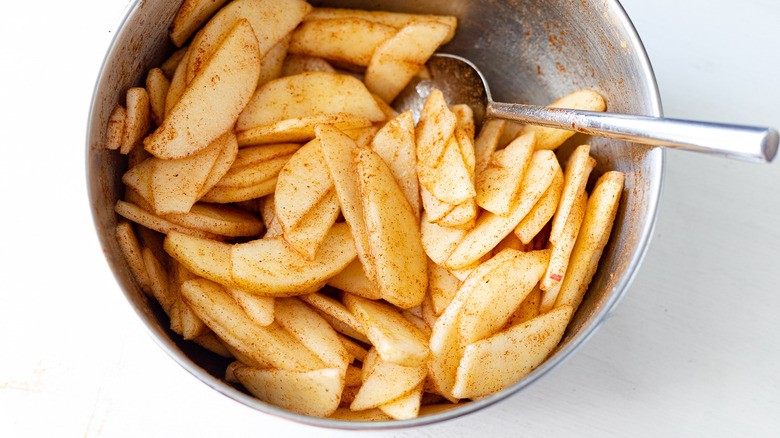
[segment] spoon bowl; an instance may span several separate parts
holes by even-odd
[[[473,109],[476,127],[480,127],[484,118],[495,117],[523,123],[580,132],[592,135],[629,141],[652,146],[660,146],[707,153],[746,161],[762,163],[772,161],[776,155],[778,147],[778,132],[770,128],[691,121],[644,116],[554,108],[532,105],[500,103],[493,101],[488,84],[478,67],[464,57],[448,54],[435,54],[429,61],[427,65],[431,78],[415,80],[406,87],[394,102],[394,108],[399,111],[412,110],[416,120],[427,96],[434,89],[441,90],[449,104],[467,104]]]

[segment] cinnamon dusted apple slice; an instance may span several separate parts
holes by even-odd
[[[362,19],[351,17],[304,21],[295,31],[289,50],[290,53],[317,57],[344,62],[360,66],[368,66],[375,49],[383,42],[396,34],[397,29],[391,26]]]
[[[504,217],[485,212],[478,218],[476,224],[463,238],[446,262],[444,267],[450,270],[463,268],[473,264],[490,251],[514,229],[533,207],[550,185],[559,165],[553,152],[545,150],[535,152],[525,173],[520,191],[509,215]]]
[[[423,365],[428,357],[429,353],[426,336],[410,322],[406,320],[396,308],[384,303],[364,299],[346,293],[343,298],[344,304],[361,322],[365,329],[366,335],[375,347],[384,361],[400,365],[412,367]]]
[[[227,35],[214,54],[188,85],[179,100],[173,107],[163,123],[155,132],[144,140],[145,149],[159,158],[170,159],[183,158],[204,148],[233,126],[239,115],[249,101],[256,85],[260,67],[260,55],[257,40],[248,21],[242,19]]]
[[[187,213],[199,198],[200,193],[223,149],[227,147],[229,142],[235,143],[235,135],[232,130],[219,137],[203,150],[184,158],[172,160],[153,159],[152,181],[153,203],[155,211],[159,214],[182,213]]]
[[[321,417],[333,414],[338,408],[344,386],[344,374],[342,370],[335,368],[318,369],[313,371],[299,372],[276,369],[266,369],[247,367],[239,367],[234,372],[237,379],[253,395],[259,399],[300,414]]]
[[[346,267],[356,256],[354,244],[346,222],[332,226],[314,260],[308,260],[294,250],[280,237],[261,239],[246,243],[234,245],[231,249],[231,271],[233,281],[240,287],[248,291],[267,296],[290,296],[299,295],[316,285],[323,283]]]
[[[458,369],[453,391],[454,396],[461,398],[468,398],[488,395],[506,388],[520,380],[545,360],[555,348],[562,337],[573,311],[571,306],[565,305],[487,338],[466,346]]]
[[[365,82],[367,87],[387,102],[392,102],[398,94],[421,69],[436,49],[445,41],[452,30],[452,26],[435,22],[417,22],[406,25],[392,37],[381,43],[373,53],[365,74]]]
[[[257,91],[238,120],[236,130],[241,131],[262,126],[266,126],[289,119],[327,114],[344,113],[362,116],[373,122],[383,121],[385,116],[363,83],[351,76],[324,72],[307,72],[297,75],[284,77],[268,82]]]
[[[195,76],[203,70],[225,37],[238,21],[247,20],[256,38],[260,58],[264,58],[273,47],[296,27],[311,9],[310,5],[303,0],[235,0],[220,10],[196,35],[191,44],[193,51],[187,66],[187,83],[191,82]]]
[[[283,369],[294,371],[304,371],[324,368],[325,364],[312,352],[275,322],[267,326],[256,325],[224,288],[218,284],[202,278],[187,281],[181,285],[182,298],[211,330],[215,332],[228,346],[253,363],[267,364]]]
[[[274,199],[274,207],[275,215],[286,232],[298,226],[304,216],[322,200],[333,188],[333,182],[320,146],[319,140],[315,139],[305,145],[292,155],[279,172]],[[267,146],[257,146],[262,148]]]
[[[418,179],[416,173],[416,160],[414,123],[411,111],[407,111],[392,119],[380,130],[376,134],[371,142],[371,148],[378,153],[388,166],[410,205],[416,217],[420,216],[420,199]]]
[[[169,29],[169,35],[172,41],[177,47],[181,47],[201,26],[209,20],[214,13],[218,11],[228,0],[185,0],[179,9]]]
[[[370,149],[364,148],[358,151],[356,158],[357,176],[369,246],[376,276],[376,283],[383,299],[404,309],[416,306],[423,301],[427,287],[427,259],[421,241],[418,222],[410,206],[388,167],[379,155]]]

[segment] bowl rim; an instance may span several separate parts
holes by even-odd
[[[306,416],[259,400],[233,387],[212,375],[193,361],[133,302],[128,292],[120,286],[119,277],[108,258],[106,260],[120,290],[142,322],[155,343],[181,366],[200,381],[225,396],[255,410],[301,424],[339,430],[391,430],[417,427],[441,422],[470,414],[502,401],[531,385],[563,363],[596,333],[626,293],[636,276],[649,248],[656,225],[664,184],[666,154],[662,147],[654,147],[648,153],[650,159],[656,163],[648,177],[650,184],[647,190],[648,214],[637,239],[637,250],[620,282],[614,287],[615,291],[603,307],[594,315],[591,323],[584,327],[573,341],[517,383],[488,397],[440,412],[408,420],[370,421],[352,421]],[[87,194],[93,221],[101,246],[105,247],[99,228],[96,208],[92,205],[93,193],[90,178],[90,137],[97,122],[98,91],[106,75],[107,64],[127,23],[145,0],[133,0],[124,8],[121,21],[116,25],[113,37],[108,46],[94,85],[86,131],[86,174]],[[613,18],[624,26],[629,47],[635,48],[640,69],[648,74],[644,84],[647,90],[651,116],[661,117],[663,113],[658,84],[646,50],[633,23],[619,0],[605,0],[604,4],[612,14]]]

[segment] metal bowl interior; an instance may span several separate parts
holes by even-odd
[[[109,264],[130,304],[148,327],[154,339],[176,361],[201,381],[231,398],[260,411],[295,421],[323,427],[350,429],[379,429],[407,427],[438,422],[479,410],[521,390],[563,362],[592,335],[627,290],[643,258],[652,233],[660,197],[663,172],[663,151],[616,140],[575,136],[559,151],[562,158],[576,145],[588,142],[598,162],[595,175],[611,169],[625,171],[627,178],[619,212],[610,239],[589,290],[554,354],[532,373],[508,389],[482,400],[413,420],[372,423],[358,423],[302,416],[260,401],[221,380],[227,361],[179,338],[168,329],[168,319],[156,304],[150,304],[134,281],[114,238],[116,218],[112,207],[123,194],[121,177],[126,169],[126,159],[103,147],[108,116],[127,88],[143,83],[147,70],[160,64],[174,49],[166,33],[181,1],[135,1],[115,37],[96,83],[87,133],[87,183],[97,232]],[[578,88],[592,88],[604,95],[612,112],[661,116],[661,107],[655,79],[643,46],[624,10],[616,0],[553,0],[542,2],[531,0],[347,0],[312,1],[313,5],[456,15],[459,19],[458,35],[441,50],[466,57],[479,66],[488,81],[496,101],[545,104]]]

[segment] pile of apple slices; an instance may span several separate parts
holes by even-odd
[[[141,290],[156,300],[170,319],[171,330],[215,353],[233,359],[224,377],[264,401],[307,415],[364,421],[414,418],[455,406],[459,401],[482,398],[513,385],[544,361],[555,349],[587,289],[609,236],[623,189],[623,173],[606,172],[586,191],[595,162],[587,145],[575,148],[562,169],[555,151],[570,133],[488,120],[477,134],[471,108],[449,104],[437,89],[429,95],[416,125],[411,112],[397,114],[388,104],[415,75],[426,75],[424,64],[437,47],[454,37],[455,17],[316,8],[300,0],[186,0],[171,27],[171,40],[181,49],[148,74],[145,86],[128,89],[124,106],[116,105],[107,128],[105,147],[128,155],[124,199],[117,201],[117,241]],[[606,107],[598,93],[581,89],[552,105],[604,111]]]

